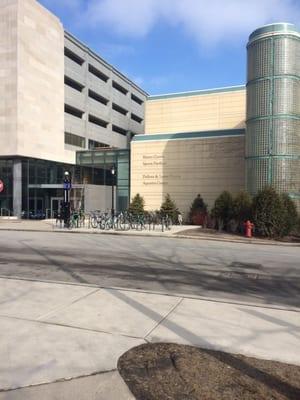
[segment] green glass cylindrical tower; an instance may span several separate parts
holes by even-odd
[[[254,31],[250,36],[247,46],[248,60],[247,83],[246,149],[246,181],[248,193],[255,194],[267,185],[271,185],[281,192],[286,192],[295,200],[300,210],[300,30],[290,23],[279,23],[265,26]]]

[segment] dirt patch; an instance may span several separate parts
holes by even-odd
[[[300,367],[271,361],[260,360],[243,356],[208,350],[200,349],[195,347],[173,344],[158,343],[142,345],[127,352],[119,359],[118,370],[137,400],[284,400],[300,400]]]

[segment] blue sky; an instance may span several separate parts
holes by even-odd
[[[38,0],[59,17],[68,31],[76,36],[105,59],[134,81],[150,94],[156,94],[203,89],[244,84],[246,77],[246,45],[249,34],[259,26],[274,22],[285,22],[300,23],[300,0],[125,0]]]

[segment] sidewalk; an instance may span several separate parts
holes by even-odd
[[[37,282],[0,278],[0,321],[1,325],[0,338],[0,400],[26,398],[51,400],[57,397],[40,394],[52,392],[59,384],[62,388],[64,383],[12,391],[16,389],[102,373],[111,373],[94,376],[90,389],[98,395],[93,398],[100,400],[130,400],[132,397],[116,372],[118,357],[129,349],[146,342],[174,342],[244,354],[250,356],[300,365],[300,310],[290,311],[278,309],[163,295],[140,291],[90,287],[88,286]],[[64,399],[73,399],[72,390],[66,390]],[[69,387],[77,387],[77,380],[68,382]]]
[[[188,239],[209,240],[226,242],[252,244],[286,246],[293,246],[300,247],[300,243],[283,242],[265,239],[256,238],[254,237],[250,239],[245,237],[224,233],[217,232],[214,234],[199,231],[199,226],[187,225],[176,225],[172,226],[171,230],[166,230],[162,231],[161,226],[157,226],[155,230],[144,229],[146,230],[131,230],[125,231],[103,230],[86,227],[73,229],[72,230],[61,228],[55,222],[55,220],[41,220],[37,221],[31,220],[14,220],[0,219],[0,230],[19,231],[53,232],[79,234],[96,234],[117,235],[153,237],[172,237]]]
[[[155,230],[151,229],[138,230],[132,229],[127,231],[107,230],[101,230],[97,228],[88,227],[88,222],[85,223],[85,227],[72,229],[67,229],[60,227],[59,222],[57,225],[55,220],[20,220],[16,219],[14,220],[0,219],[0,230],[36,231],[54,232],[77,233],[105,234],[135,235],[144,236],[171,236],[180,232],[184,230],[191,229],[196,229],[200,227],[194,226],[190,226],[188,225],[184,226],[176,225],[172,226],[171,230],[166,230],[166,228],[163,232],[161,226],[156,226]]]

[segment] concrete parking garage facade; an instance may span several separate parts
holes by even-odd
[[[64,170],[71,170],[74,181],[74,196],[78,207],[88,186],[91,186],[89,191],[97,198],[99,208],[108,207],[109,171],[102,166],[82,167],[76,165],[76,151],[81,150],[111,148],[128,149],[132,135],[144,133],[144,112],[146,93],[115,68],[65,30],[59,19],[35,0],[2,0],[0,6],[0,45],[1,49],[0,70],[0,178],[4,184],[4,190],[0,195],[0,210],[20,217],[22,211],[36,213],[42,210],[52,211],[57,208],[59,200],[62,196],[62,180]]]

